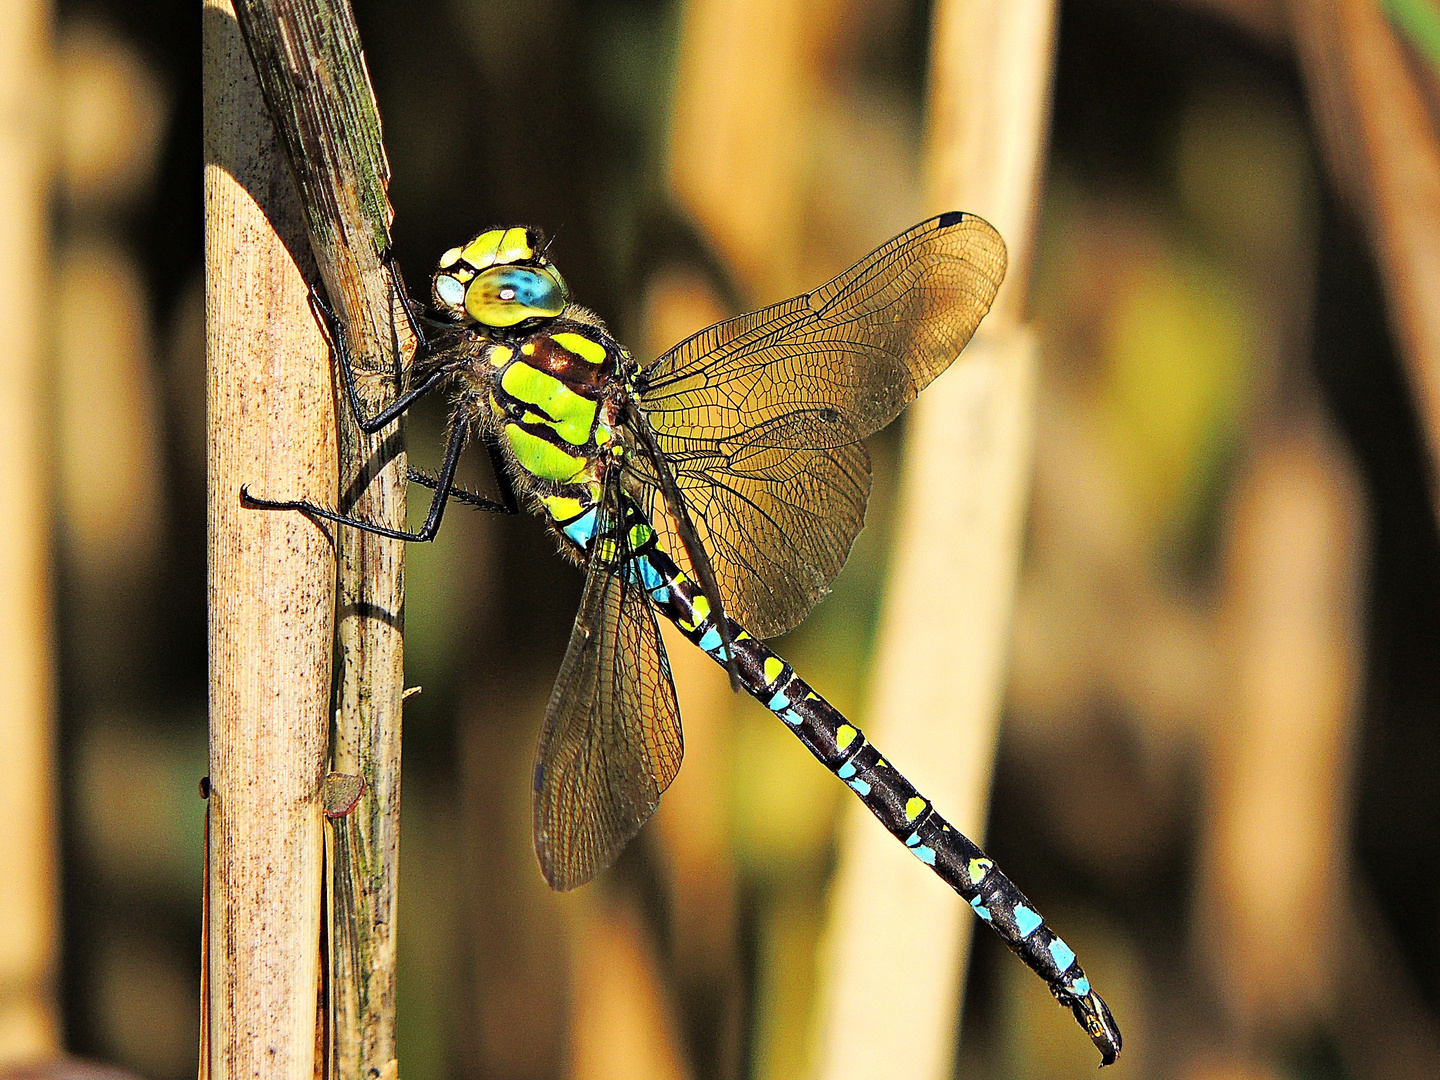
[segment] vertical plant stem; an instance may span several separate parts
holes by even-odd
[[[0,324],[6,328],[5,356],[0,363],[0,557],[0,695],[5,718],[0,727],[0,865],[6,869],[0,876],[0,1066],[53,1054],[58,1049],[59,1029],[53,982],[57,946],[53,667],[50,617],[49,496],[45,416],[46,352],[42,335],[43,288],[48,260],[47,229],[50,59],[49,44],[50,8],[40,0],[26,0],[9,6],[0,24],[0,173],[0,299]]]
[[[1440,462],[1440,135],[1424,85],[1378,3],[1373,0],[1292,0],[1288,5],[1311,107],[1316,116],[1327,168],[1349,205],[1365,222],[1385,290],[1388,313],[1420,416],[1434,470]],[[1432,487],[1433,506],[1440,515],[1440,490]]]
[[[1033,209],[1047,120],[1055,9],[1052,0],[950,0],[937,5],[932,53],[928,162],[930,211],[971,210],[995,223],[1010,248],[1010,269],[994,307],[962,360],[934,382],[910,410],[897,520],[901,523],[883,612],[867,730],[959,829],[979,841],[985,821],[1029,474],[1035,368],[1034,340],[1020,321],[1027,282]],[[890,1075],[939,1079],[951,1076],[956,1023],[973,916],[939,880],[921,872],[857,804],[847,804],[842,827],[840,871],[834,888],[824,962],[830,977],[820,1046],[821,1074],[829,1080]],[[904,993],[875,994],[876,971]],[[854,1039],[854,1017],[866,1017],[866,1039]]]
[[[325,345],[307,306],[307,284],[295,257],[307,254],[297,198],[228,0],[208,0],[204,10],[204,59],[210,704],[208,1071],[213,1080],[259,1076],[312,1080],[315,1074],[320,925],[322,818],[320,798],[329,716],[334,619],[334,551],[324,531],[300,515],[247,510],[240,503],[242,484],[259,495],[333,503],[336,491],[333,392]]]
[[[403,687],[403,543],[341,527],[335,535],[339,558],[338,610],[339,676],[332,764],[335,771],[362,776],[367,786],[355,812],[334,822],[329,875],[330,961],[333,1033],[331,1075],[348,1078],[382,1074],[395,1062],[396,902],[398,886],[401,706]],[[330,302],[343,323],[368,411],[373,415],[394,396],[400,365],[414,347],[381,258],[389,246],[388,172],[379,119],[351,7],[343,0],[240,0],[236,11],[301,196],[306,229]],[[342,393],[338,410],[341,509],[366,520],[403,525],[406,519],[406,460],[399,423],[372,437],[360,431]]]

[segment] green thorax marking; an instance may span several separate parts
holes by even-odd
[[[519,465],[537,478],[562,483],[579,481],[593,463],[597,450],[612,441],[613,433],[600,414],[600,402],[607,385],[615,378],[615,359],[624,352],[594,327],[564,321],[553,329],[536,333],[510,346],[500,346],[493,352],[499,393],[495,403],[502,415],[503,433]]]
[[[541,422],[552,429],[569,445],[579,447],[589,442],[598,407],[596,400],[582,396],[553,376],[531,366],[522,359],[510,364],[504,371],[500,381],[501,388],[514,400],[532,407],[533,413],[527,410],[525,420],[535,423],[534,413],[541,413]]]

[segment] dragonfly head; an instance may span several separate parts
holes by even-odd
[[[529,320],[558,317],[569,301],[568,286],[545,254],[538,230],[522,227],[487,230],[463,246],[450,249],[440,259],[432,281],[432,296],[436,309],[453,320],[494,329],[510,328]]]

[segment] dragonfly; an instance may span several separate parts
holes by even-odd
[[[815,291],[712,325],[644,365],[610,335],[599,316],[574,303],[538,229],[522,226],[488,229],[438,259],[427,310],[408,302],[392,260],[393,281],[418,343],[403,390],[386,409],[367,417],[341,325],[317,297],[354,416],[368,434],[383,430],[423,396],[445,387],[453,394],[446,449],[438,473],[409,473],[434,493],[424,523],[413,531],[358,519],[307,501],[243,497],[252,508],[293,511],[401,541],[431,541],[450,500],[512,514],[523,504],[546,518],[564,553],[586,571],[582,601],[539,737],[533,783],[534,842],[542,873],[556,891],[580,887],[609,865],[650,816],[682,763],[682,725],[658,618],[666,618],[797,736],[917,858],[956,891],[1073,1013],[1109,1065],[1121,1051],[1121,1032],[1071,950],[990,857],[947,821],[863,733],[763,642],[797,625],[829,589],[864,521],[872,471],[863,439],[889,422],[959,356],[992,303],[1006,270],[1006,247],[996,230],[977,215],[950,211],[909,228]],[[460,453],[472,439],[486,446],[501,489],[496,501],[455,483]]]

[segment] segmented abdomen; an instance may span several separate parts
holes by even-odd
[[[1121,1048],[1121,1035],[1106,1005],[1092,988],[1072,949],[1047,925],[1031,903],[975,843],[949,824],[861,732],[761,641],[727,617],[739,677],[744,689],[787,724],[817,759],[852,789],[892,835],[971,904],[972,909],[1048,984],[1055,997],[1073,1013],[1102,1054],[1102,1065],[1114,1062]],[[664,583],[650,591],[659,609],[692,641],[724,667],[727,663],[719,629],[699,588],[652,542],[634,553],[634,560],[650,564],[635,571],[642,581]]]
[[[1070,1009],[1102,1054],[1102,1064],[1112,1064],[1121,1049],[1121,1035],[1105,1003],[1092,988],[1073,951],[1048,927],[1033,905],[974,843],[950,825],[865,736],[766,645],[727,617],[737,675],[745,690],[782,720],[821,762],[852,789],[892,835],[955,890],[1048,985],[1056,998]],[[723,666],[729,666],[719,626],[702,591],[660,547],[652,529],[644,527],[640,509],[628,501],[619,523],[636,542],[618,570],[646,588],[657,608],[693,642]],[[588,550],[595,541],[596,508],[586,500],[566,500],[567,513],[556,517],[562,532]],[[546,500],[553,515],[560,509],[560,500]]]

